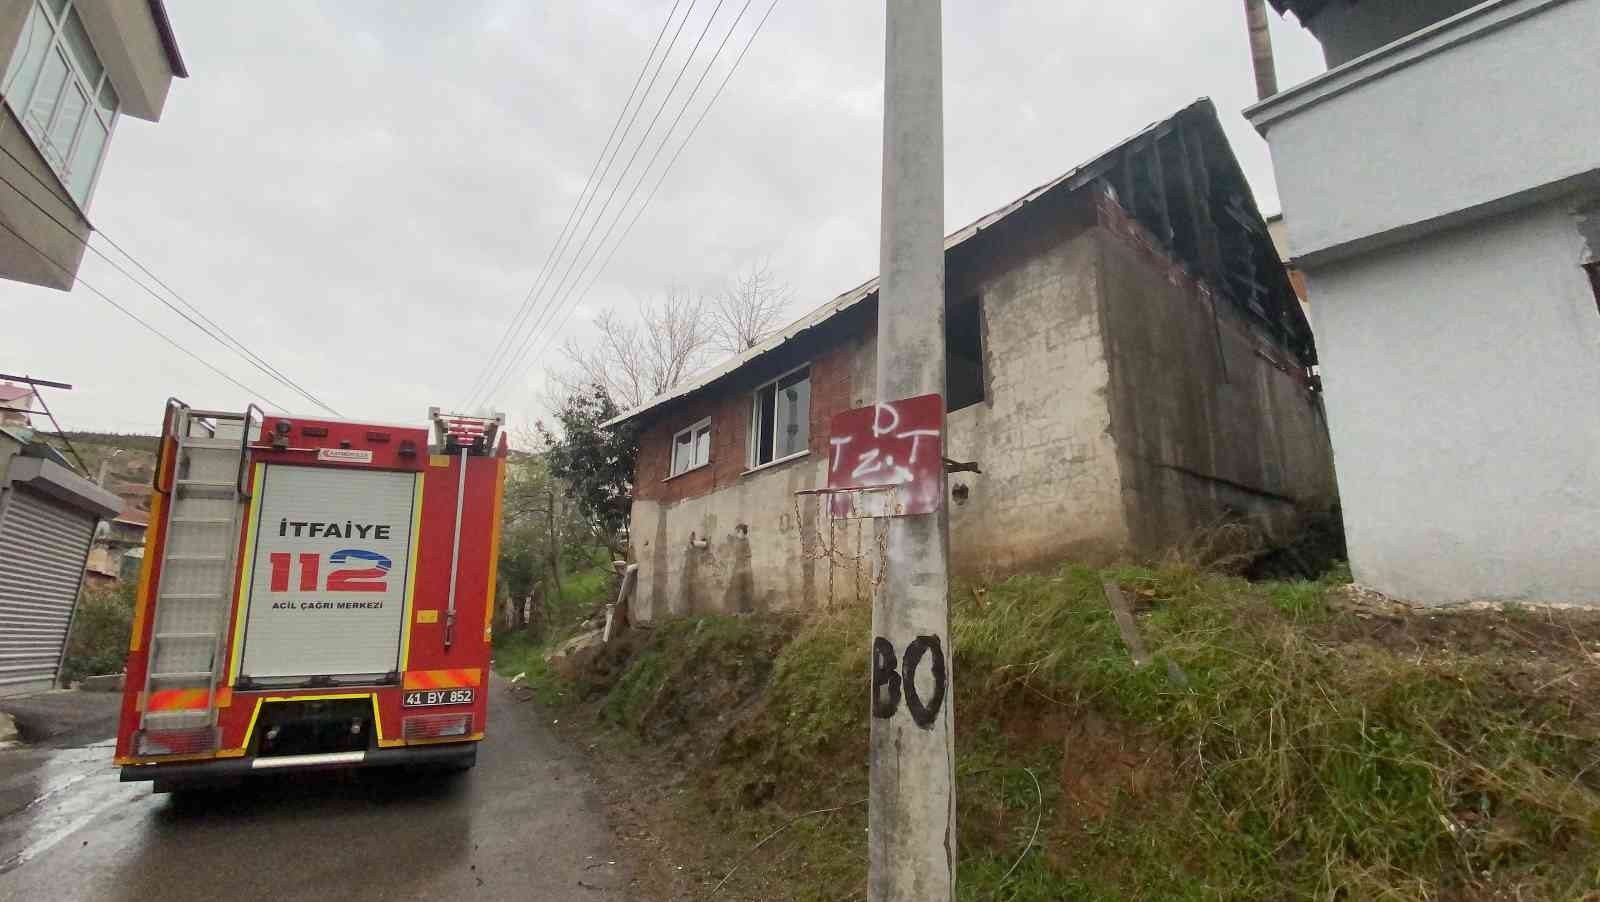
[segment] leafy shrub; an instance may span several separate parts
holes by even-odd
[[[88,676],[121,672],[127,656],[133,620],[135,585],[129,580],[111,586],[86,588],[80,600],[68,641],[62,669],[62,680],[69,683]]]

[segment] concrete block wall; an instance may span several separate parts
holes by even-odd
[[[983,472],[950,477],[951,573],[980,580],[1067,559],[1095,562],[1162,548],[1233,509],[1274,525],[1287,523],[1299,502],[1319,506],[1333,499],[1331,459],[1317,406],[1297,365],[1222,303],[1214,319],[1211,298],[1110,200],[1099,206],[1089,191],[1020,211],[977,247],[953,251],[947,261],[947,303],[981,300],[985,372],[984,400],[948,417],[946,457],[977,463]],[[827,437],[832,416],[875,399],[875,304],[870,300],[772,353],[749,371],[665,408],[642,434],[632,525],[634,554],[641,567],[636,615],[642,619],[699,613],[786,610],[869,602],[876,548],[869,521],[832,522],[818,517],[819,503],[793,493],[825,486]],[[812,372],[811,447],[806,457],[750,472],[746,455],[753,389],[807,360]],[[669,480],[671,436],[707,416],[713,418],[712,464]]]
[[[1330,447],[1320,397],[1310,390],[1303,367],[1236,309],[1197,280],[1111,198],[1102,196],[1097,203],[1105,346],[1110,375],[1106,400],[1120,465],[1122,498],[1133,547],[1149,550],[1180,544],[1226,516],[1243,515],[1275,534],[1287,532],[1304,509],[1327,509],[1337,498]]]
[[[1075,222],[1068,231],[1040,229],[1024,222],[999,239],[1004,251],[955,262],[947,275],[947,295],[955,304],[974,296],[981,299],[985,354],[985,400],[948,415],[946,455],[958,461],[976,461],[983,473],[961,473],[950,476],[951,570],[958,576],[981,577],[1008,573],[1065,559],[1100,561],[1115,557],[1128,545],[1128,535],[1120,501],[1118,465],[1105,398],[1109,376],[1101,332],[1098,246],[1092,231]]]

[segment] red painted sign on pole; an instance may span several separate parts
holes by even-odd
[[[941,395],[931,394],[854,409],[834,416],[830,427],[828,482],[831,516],[838,519],[929,514],[940,510],[944,502],[943,433],[945,404]]]

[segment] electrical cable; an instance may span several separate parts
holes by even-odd
[[[578,297],[577,302],[581,304],[608,267],[616,252],[620,248],[655,197],[684,151],[720,97],[778,4],[778,0],[773,0],[765,12],[711,98],[662,171],[653,187],[601,264]],[[543,343],[539,348],[539,354],[547,349],[551,340],[566,325],[577,305],[568,305],[564,316],[555,329],[547,332]],[[499,391],[504,381],[503,376],[490,397]],[[627,206],[626,202],[621,209],[625,211]],[[517,366],[522,362],[519,356]]]
[[[655,52],[674,19],[681,0],[674,0],[673,6],[656,37],[606,141],[597,157],[587,180],[544,262],[536,279],[490,357],[474,380],[462,409],[468,407],[494,373],[504,354],[509,352],[532,310],[538,306],[537,298],[553,273],[593,200],[598,194],[649,95],[698,0],[691,0],[685,14],[656,67],[643,94],[638,95],[638,89],[655,56]],[[637,94],[640,101],[618,139],[618,131]],[[606,166],[601,173],[602,160]],[[613,138],[617,144],[612,148]]]
[[[343,415],[289,377],[237,339],[174,289],[103,231],[95,229],[95,233],[125,257],[139,270],[218,332],[262,371],[336,417]],[[104,254],[90,246],[107,263],[116,267]],[[118,268],[127,277],[127,273]]]
[[[547,326],[559,315],[563,326],[570,318],[572,309],[569,305],[564,313],[558,312],[572,297],[583,277],[613,232],[628,206],[637,195],[650,170],[671,138],[672,134],[688,109],[709,74],[748,10],[752,0],[746,0],[744,7],[740,10],[695,84],[685,99],[672,123],[663,135],[661,141],[637,179],[628,197],[617,211],[600,242],[594,246],[583,266],[579,269],[577,278],[573,280],[565,295],[547,307],[552,316],[542,318],[523,340],[523,346],[511,366],[507,367],[495,382],[488,397],[495,397],[513,373],[518,370],[535,344],[539,344],[541,351],[548,346],[555,332],[546,329],[543,342],[539,342],[539,331]],[[626,172],[642,150],[647,139],[661,113],[665,111],[666,101],[681,81],[693,59],[694,54],[692,51],[690,56],[685,62],[667,95],[663,98],[663,102],[641,140],[633,155],[613,191],[602,208],[599,218],[604,218],[605,212],[609,209],[611,201],[621,186],[621,178],[626,178]],[[753,31],[739,57],[719,87],[716,96],[720,96],[734,70],[735,71],[747,52],[754,39],[766,22],[776,4],[776,0]],[[695,46],[696,52],[708,32],[717,12],[723,4],[719,1],[717,9],[713,10],[712,17],[708,19],[705,28]],[[562,279],[558,284],[557,293],[553,298],[560,294],[561,287],[566,285],[566,277],[571,274],[572,265],[577,263],[578,255],[575,255]],[[588,243],[588,239],[599,222],[597,217],[579,250],[579,256]],[[704,111],[689,135],[691,137],[705,117]],[[683,149],[681,145],[678,152],[674,157],[674,162]],[[716,97],[710,102],[714,105]],[[711,107],[708,103],[706,113]],[[659,189],[659,182],[655,188]],[[609,264],[609,255],[606,262]],[[612,252],[614,256],[615,247]]]
[[[167,285],[131,254],[104,233],[91,224],[90,229],[101,236],[137,267],[169,292],[215,330],[209,329],[151,289],[104,253],[84,239],[83,246],[204,334],[227,349],[236,353],[242,352],[246,360],[271,378],[294,390],[328,412],[340,417],[338,412],[290,379],[257,355]],[[74,239],[78,238],[76,231],[5,176],[0,176],[0,181]],[[1,151],[44,188],[53,193],[52,189],[8,149],[0,146]],[[74,273],[62,267],[69,276],[75,277]],[[54,265],[61,266],[59,262],[51,260]]]
[[[232,384],[253,396],[258,397],[280,410],[284,409],[282,405],[247,385],[239,381],[209,362],[205,360],[86,281],[78,276],[77,283],[146,329]],[[23,236],[5,218],[0,218],[0,227],[70,277],[74,275],[70,269]]]

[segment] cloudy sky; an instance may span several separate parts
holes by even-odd
[[[192,78],[174,83],[162,122],[120,121],[90,211],[96,226],[264,358],[349,418],[421,423],[429,406],[462,404],[545,262],[672,5],[671,0],[380,0],[268,3],[239,0],[167,0]],[[561,303],[491,402],[521,423],[541,414],[541,376],[562,336],[582,337],[595,313],[612,306],[629,312],[670,286],[713,292],[735,271],[763,258],[795,290],[795,316],[873,275],[877,262],[884,8],[861,0],[780,0],[723,94],[631,232],[619,239],[770,2],[680,0],[669,38],[689,8],[686,25],[577,237],[583,238],[702,29],[707,36],[591,239],[620,223],[579,282],[587,249],[560,290],[541,294]],[[947,223],[953,230],[1205,94],[1216,101],[1264,211],[1278,209],[1266,147],[1237,113],[1254,99],[1242,6],[1237,0],[1149,0],[1137,4],[1047,0],[945,0]],[[144,291],[89,254],[79,275],[252,389],[248,393],[174,351],[81,287],[68,294],[0,281],[0,370],[72,382],[77,389],[48,396],[68,429],[154,432],[166,396],[230,410],[256,399],[271,409],[307,413],[314,407],[171,315]],[[1281,83],[1291,85],[1323,69],[1317,45],[1290,20],[1272,18]],[[733,33],[630,207],[621,206],[729,27]]]

